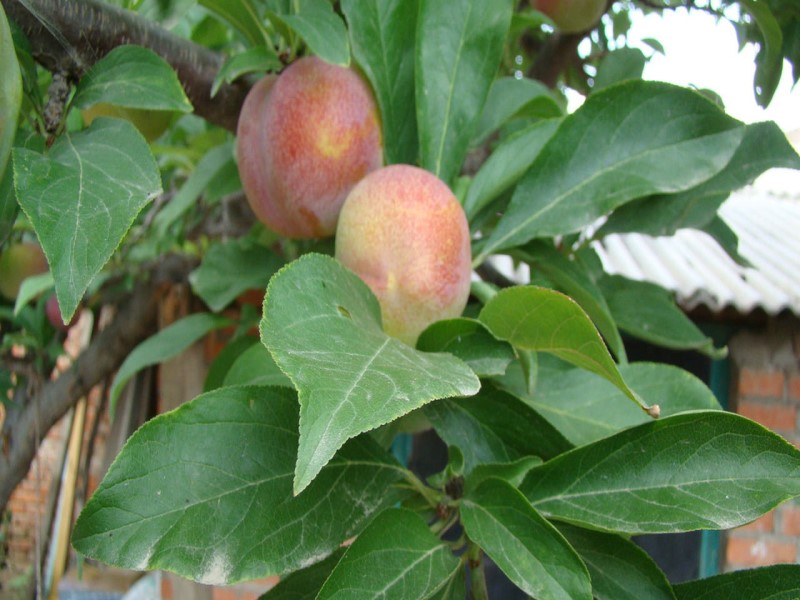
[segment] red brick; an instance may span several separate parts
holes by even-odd
[[[739,383],[738,390],[740,396],[749,396],[783,398],[784,384],[785,378],[783,373],[779,371],[764,371],[743,367],[739,373]]]
[[[797,555],[796,544],[773,541],[743,538],[731,535],[727,541],[726,558],[728,563],[741,567],[749,567],[769,565],[781,563],[795,563]]]
[[[797,418],[797,407],[793,405],[787,405],[775,403],[759,403],[746,400],[741,400],[738,405],[737,412],[742,415],[760,423],[766,427],[774,430],[790,432],[795,430]]]
[[[212,594],[212,600],[239,600],[237,591],[235,588],[223,587],[214,587]]]
[[[793,400],[800,401],[800,375],[794,374],[789,377],[788,386],[788,390],[789,398]]]
[[[744,532],[765,533],[773,532],[774,528],[774,511],[771,511],[754,521],[736,529],[736,531]]]
[[[800,537],[800,506],[788,504],[780,508],[781,516],[781,532],[786,535]]]

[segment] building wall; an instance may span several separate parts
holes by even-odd
[[[770,322],[764,329],[743,331],[733,337],[729,345],[732,364],[731,409],[758,422],[779,434],[800,448],[800,422],[797,417],[800,407],[800,321],[793,318],[784,318]],[[800,557],[800,498],[783,504],[754,522],[729,532],[723,537],[722,570],[728,571],[778,563],[796,563]]]

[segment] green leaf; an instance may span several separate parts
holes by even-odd
[[[528,263],[533,272],[541,272],[557,286],[559,290],[565,293],[577,302],[598,328],[612,352],[621,360],[626,360],[625,349],[616,323],[601,291],[595,283],[587,269],[580,261],[572,260],[557,250],[549,243],[537,240],[514,252],[514,256]]]
[[[13,185],[13,170],[10,163],[8,163],[9,168],[5,169],[4,173],[0,177],[0,246],[6,241],[11,233],[19,211],[19,207]]]
[[[135,373],[147,367],[158,364],[178,355],[194,343],[211,331],[232,324],[231,319],[207,313],[198,313],[183,318],[171,324],[137,346],[127,357],[116,373],[109,392],[111,412],[113,413],[117,400],[125,385]]]
[[[610,310],[620,329],[634,336],[658,345],[674,349],[696,350],[714,358],[724,357],[727,352],[725,348],[715,349],[713,340],[702,332],[676,305],[670,293],[654,283],[626,279],[620,275],[602,277],[599,283],[608,303]]]
[[[577,446],[593,442],[613,434],[623,429],[647,422],[649,418],[631,403],[618,388],[594,374],[581,369],[555,370],[540,364],[537,386],[533,394],[526,393],[522,377],[507,377],[502,380],[505,389],[522,399],[563,434],[573,444]],[[632,363],[618,368],[627,383],[649,404],[660,406],[662,417],[692,410],[721,410],[714,395],[703,382],[690,373],[674,366],[657,363]]]
[[[657,415],[657,407],[648,407],[624,381],[600,336],[588,316],[574,300],[556,291],[532,286],[517,286],[502,290],[484,306],[479,318],[498,339],[509,341],[515,347],[527,350],[548,352],[575,365],[604,377],[616,386],[628,397],[649,413]]]
[[[269,41],[261,19],[256,8],[250,0],[198,0],[198,3],[232,26],[241,33],[250,46],[258,46],[265,48],[264,44]]]
[[[260,597],[260,600],[306,600],[317,597],[317,595],[332,571],[344,554],[344,550],[340,549],[332,554],[324,560],[301,570],[291,573],[288,577],[282,578],[276,586]]]
[[[722,411],[697,411],[649,422],[563,454],[530,471],[519,488],[538,510],[549,517],[594,529],[630,534],[679,532],[700,529],[729,529],[753,521],[787,499],[800,494],[800,451],[779,436],[743,417]]]
[[[132,124],[119,119],[99,118],[88,128],[77,133],[66,133],[57,139],[46,155],[20,148],[14,150],[15,190],[20,204],[36,232],[54,276],[57,296],[64,322],[70,321],[86,289],[117,248],[142,208],[161,192],[161,180],[157,166],[147,143]]]
[[[507,482],[497,479],[488,479],[473,492],[463,499],[460,510],[464,529],[471,540],[479,544],[515,585],[531,596],[565,600],[592,599],[592,590],[588,571],[578,555],[556,528],[540,515],[520,493]]]
[[[434,536],[420,516],[406,509],[398,508],[385,510],[359,535],[336,566],[316,598],[322,600],[357,598],[380,598],[384,600],[403,600],[411,598],[428,598],[445,585],[459,567],[460,562],[445,545]]]
[[[556,118],[535,123],[512,135],[497,146],[478,171],[469,188],[464,203],[465,211],[470,222],[484,208],[515,184],[530,167],[545,145],[553,135],[561,121]]]
[[[209,150],[196,165],[178,192],[165,207],[160,210],[155,219],[153,225],[158,239],[166,237],[170,226],[176,221],[187,211],[194,206],[198,197],[205,192],[212,182],[224,172],[226,168],[234,162],[234,146],[232,142],[226,142]]]
[[[417,342],[417,348],[425,352],[448,352],[463,360],[480,378],[503,374],[511,361],[515,358],[513,350],[508,344],[493,337],[481,322],[466,318],[458,318],[436,322],[424,330]]]
[[[228,59],[219,70],[213,81],[211,92],[211,97],[215,96],[222,85],[230,83],[244,75],[261,71],[276,72],[282,68],[283,64],[272,47],[262,45],[237,54]]]
[[[464,363],[449,354],[429,354],[420,352],[385,334],[382,330],[379,303],[364,282],[331,257],[315,254],[307,254],[279,271],[271,280],[265,297],[263,318],[260,327],[262,340],[279,366],[290,378],[298,390],[301,407],[300,430],[300,446],[294,484],[295,493],[300,493],[347,439],[385,424],[435,399],[476,394],[480,386],[478,379]]]
[[[646,62],[647,62],[643,52],[637,48],[622,47],[606,54],[600,62],[594,85],[592,89],[593,93],[614,84],[633,79],[641,79]]]
[[[785,135],[774,122],[763,122],[746,125],[743,139],[727,166],[716,175],[699,186],[680,193],[643,198],[625,205],[614,211],[595,237],[600,237],[612,233],[633,231],[656,236],[671,235],[681,228],[702,228],[714,218],[719,207],[730,193],[751,183],[760,175],[771,168],[785,168],[800,169],[800,158],[787,140]]]
[[[576,550],[587,567],[591,578],[593,596],[598,600],[675,600],[675,596],[666,577],[649,555],[636,544],[621,536],[595,531],[588,530],[561,523],[557,527]]]
[[[45,273],[28,277],[21,283],[17,297],[15,301],[13,315],[18,315],[23,308],[29,304],[32,300],[53,287],[54,281],[52,274],[49,271]]]
[[[149,49],[132,45],[123,45],[115,48],[93,66],[81,80],[77,87],[72,103],[79,108],[85,108],[101,102],[129,108],[175,111],[186,113],[192,112],[193,108],[182,87],[175,72],[166,61]]]
[[[420,0],[420,5],[416,41],[416,101],[421,153],[421,166],[430,171],[449,184],[457,175],[464,159],[492,82],[496,76],[509,26],[514,4],[511,0],[496,0],[492,2],[478,2],[471,0],[454,0],[448,3],[437,0]]]
[[[265,289],[272,275],[282,266],[283,262],[278,256],[267,248],[245,238],[231,240],[213,245],[208,251],[199,267],[190,274],[189,279],[193,289],[213,311],[218,312],[244,292],[251,289]]]
[[[473,141],[471,146],[478,146],[491,134],[499,128],[512,117],[519,116],[546,118],[559,117],[563,114],[561,108],[554,98],[550,89],[539,81],[526,78],[518,79],[514,77],[503,77],[495,80],[490,88]]]
[[[224,380],[224,385],[265,385],[294,388],[290,379],[279,369],[268,350],[259,342],[241,354],[231,366]]]
[[[783,36],[780,24],[767,3],[753,0],[741,0],[742,5],[755,21],[761,33],[760,49],[756,58],[756,71],[754,79],[754,90],[759,106],[766,108],[771,101],[778,86],[781,76],[783,64],[782,48],[783,44]]]
[[[512,462],[500,463],[485,463],[476,465],[469,474],[465,481],[465,491],[468,493],[487,479],[492,478],[502,479],[516,488],[522,482],[526,474],[533,468],[543,463],[542,458],[536,457],[523,457]]]
[[[520,400],[500,390],[484,387],[476,397],[464,399],[444,399],[426,405],[424,411],[437,433],[450,446],[455,446],[461,450],[464,458],[464,469],[467,474],[480,464],[512,462],[524,457],[533,456],[549,459],[571,449],[571,444],[541,416]]]
[[[291,478],[297,450],[297,400],[291,391],[271,388],[245,387],[221,389],[202,395],[172,412],[153,418],[131,437],[81,514],[73,532],[72,543],[83,555],[128,569],[165,569],[206,584],[221,584],[287,573],[323,560],[345,540],[358,533],[377,512],[399,500],[390,487],[401,478],[402,468],[365,436],[350,443],[324,469],[302,497],[292,496]]]
[[[22,78],[11,33],[4,9],[0,5],[0,70],[4,74],[0,78],[0,181],[3,180],[17,129],[17,123],[22,101]],[[5,205],[6,199],[0,196],[0,201]],[[0,229],[0,244],[4,236]],[[9,210],[4,206],[1,212],[5,213]]]
[[[353,54],[358,64],[370,82],[375,93],[383,125],[384,150],[387,164],[416,164],[418,157],[418,148],[414,85],[414,43],[417,24],[418,0],[379,0],[365,3],[354,0],[343,0],[342,9],[348,21]]]
[[[311,51],[320,58],[330,63],[343,66],[350,66],[350,51],[346,26],[341,17],[333,11],[332,3],[328,0],[297,0],[293,3],[298,7],[297,12],[292,14],[280,14],[271,11],[267,14],[271,20],[280,22],[300,36],[305,42]]]
[[[225,379],[234,363],[239,359],[244,352],[255,346],[263,348],[256,337],[248,335],[243,335],[239,337],[234,336],[216,355],[208,369],[203,386],[203,392],[212,391],[225,385]],[[240,384],[253,384],[254,382],[247,381]]]
[[[724,220],[720,216],[716,216],[703,226],[702,230],[713,238],[726,253],[741,266],[750,267],[753,265],[738,252],[738,236]]]
[[[674,586],[675,595],[680,600],[728,600],[732,598],[739,600],[796,600],[800,595],[800,564],[782,564],[747,570],[743,570],[717,575],[709,578],[682,583]]]
[[[476,259],[478,264],[492,253],[523,244],[532,239],[576,232],[624,203],[646,195],[677,192],[697,186],[724,168],[730,160],[744,134],[744,128],[697,92],[663,83],[644,81],[629,81],[592,94],[579,109],[567,117],[542,151],[516,190],[508,209]]]

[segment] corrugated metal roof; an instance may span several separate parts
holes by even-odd
[[[708,234],[694,230],[681,230],[671,237],[652,237],[635,233],[610,235],[593,244],[608,273],[622,275],[632,279],[650,281],[674,292],[679,303],[688,310],[702,305],[717,313],[730,307],[745,315],[761,308],[771,316],[787,310],[800,317],[800,198],[777,194],[757,187],[748,187],[731,195],[721,207],[720,215],[739,237],[739,252],[752,266],[744,267],[733,261]]]

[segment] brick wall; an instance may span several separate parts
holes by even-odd
[[[730,344],[734,380],[731,387],[731,408],[740,414],[756,421],[776,432],[800,448],[800,423],[797,418],[800,407],[800,323],[795,319],[782,319],[771,323],[764,330],[743,332],[734,337]],[[783,504],[754,522],[729,532],[724,536],[723,571],[727,571],[779,563],[796,563],[800,557],[800,498]]]

